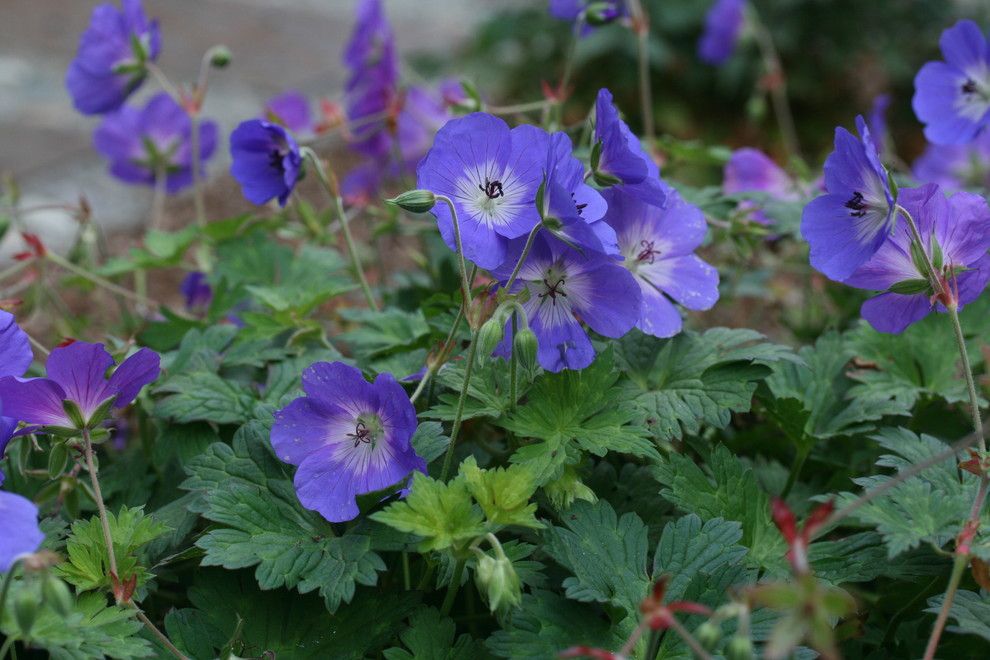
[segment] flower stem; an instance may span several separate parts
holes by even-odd
[[[437,200],[445,202],[449,209],[452,217],[452,223],[459,261],[462,283],[461,281],[463,299],[466,305],[470,305],[471,301],[470,287],[467,270],[458,218],[456,212],[455,206],[450,198],[442,195],[436,195]]]
[[[670,626],[692,650],[695,655],[703,660],[711,660],[712,656],[706,652],[701,644],[675,617],[670,616]]]
[[[514,339],[517,332],[518,320],[517,313],[513,312],[511,318],[511,325],[513,342],[510,348],[510,397],[509,408],[510,412],[514,412],[516,407],[517,399],[517,369],[518,357],[515,350],[515,343]]]
[[[981,452],[985,452],[986,448],[978,397],[976,387],[961,325],[958,313],[958,308],[951,304],[947,309],[953,325],[956,340],[959,351],[967,386],[971,411],[971,417],[974,430],[978,435],[978,445]]]
[[[21,563],[20,558],[12,563],[5,577],[3,587],[0,591],[0,617],[2,617],[5,607],[10,587],[13,581],[15,572]]]
[[[168,638],[137,606],[132,603],[131,606],[135,608],[137,613],[136,616],[169,652],[179,660],[189,660]]]
[[[109,567],[112,581],[119,580],[118,569],[113,544],[109,521],[99,482],[97,468],[94,461],[93,452],[89,429],[83,429],[84,452],[87,469],[89,474],[105,542],[108,554]]]
[[[32,260],[24,260],[16,263],[10,267],[0,272],[0,282],[4,281],[19,274],[32,265]]]
[[[504,288],[507,291],[511,291],[511,288],[515,281],[533,246],[536,237],[543,225],[538,223],[531,231],[524,246],[523,250]]]
[[[452,465],[457,438],[462,422],[463,412],[472,375],[477,351],[477,331],[473,332],[466,362],[464,378],[454,417],[450,441],[445,457],[440,478],[442,482],[446,481]]]
[[[201,230],[206,226],[206,219],[205,206],[201,181],[201,137],[200,133],[201,125],[198,112],[189,112],[191,132],[191,169],[196,222]]]
[[[513,105],[499,106],[492,106],[486,105],[483,110],[489,114],[500,115],[508,115],[542,110],[546,105],[546,101],[533,101],[535,102],[522,103]]]
[[[750,2],[748,9],[751,16],[757,43],[763,59],[767,74],[772,79],[768,87],[775,115],[779,126],[784,147],[791,159],[801,160],[800,148],[793,118],[787,96],[786,79],[782,65],[771,33],[762,22]]]
[[[633,18],[633,29],[637,37],[638,55],[639,90],[640,94],[644,133],[648,144],[652,150],[655,137],[655,131],[652,102],[649,55],[649,41],[650,31],[648,18],[640,0],[632,0],[629,4]]]
[[[969,560],[968,555],[957,555],[954,560],[949,582],[944,597],[943,602],[927,644],[923,660],[933,660],[942,632],[946,624],[961,578]]]
[[[560,123],[562,118],[564,98],[567,93],[567,88],[572,75],[579,41],[586,22],[585,12],[581,12],[575,22],[571,44],[565,59],[564,68],[560,84],[555,95],[556,97],[553,103],[553,116],[556,123]],[[543,118],[545,121],[550,113],[545,112]],[[548,105],[544,108],[549,108],[552,106]]]
[[[465,559],[457,559],[454,568],[453,574],[444,599],[441,609],[442,615],[448,615],[451,610],[457,594],[465,567]]]
[[[14,638],[11,636],[6,639],[2,646],[0,646],[0,660],[4,660],[7,656],[9,651],[13,649],[14,642]]]
[[[62,268],[105,289],[110,292],[115,294],[120,295],[146,307],[153,306],[152,301],[130,290],[120,286],[75,264],[59,255],[50,251],[44,257],[49,261]]]
[[[781,498],[786,498],[790,492],[798,478],[805,462],[810,452],[810,447],[806,448],[798,448],[796,455],[784,487],[780,495]]]
[[[926,275],[935,293],[939,294],[943,293],[943,289],[942,284],[937,275],[937,272],[921,236],[916,222],[910,212],[898,203],[895,207],[895,212],[899,213],[903,216],[907,223],[912,236],[912,240],[916,243],[924,259],[925,265],[928,271]],[[968,356],[965,361],[968,365]]]

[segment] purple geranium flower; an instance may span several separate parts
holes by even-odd
[[[912,103],[916,115],[925,125],[925,135],[930,142],[937,144],[962,144],[972,141],[990,122],[990,46],[977,24],[969,20],[962,20],[942,33],[940,46],[945,62],[928,62],[922,67],[915,78],[915,92]]]
[[[614,338],[621,337],[635,325],[639,317],[643,297],[632,275],[612,258],[591,252],[581,253],[549,235],[540,233],[536,238],[529,256],[520,270],[511,292],[517,293],[526,288],[530,294],[523,306],[530,326],[538,340],[537,359],[542,368],[553,373],[566,369],[579,370],[591,364],[594,358],[594,348],[578,317],[599,334]],[[505,285],[517,259],[509,259],[503,267],[492,273]],[[511,329],[507,324],[505,337],[496,351],[496,355],[507,356],[512,342]],[[525,239],[520,238],[513,242],[510,252],[520,255]]]
[[[595,129],[595,141],[602,146],[596,148],[599,152],[595,170],[596,181],[603,185],[622,185],[629,191],[654,204],[662,205],[665,197],[665,188],[659,178],[659,172],[652,160],[643,149],[640,141],[621,118],[614,104],[612,95],[608,89],[603,88],[599,91],[596,102]]]
[[[76,422],[70,418],[63,402],[68,401],[77,406],[87,427],[103,420],[93,419],[93,414],[110,401],[115,408],[125,407],[134,400],[143,386],[155,380],[159,373],[159,355],[146,348],[142,348],[121,363],[108,378],[106,374],[115,362],[102,344],[74,342],[66,346],[53,349],[46,363],[47,377],[22,380],[11,376],[0,378],[0,397],[4,414],[28,424],[69,428],[77,428]]]
[[[835,149],[827,158],[824,168],[826,194],[815,199],[806,206],[802,216],[801,233],[810,246],[810,259],[812,266],[833,280],[842,281],[874,254],[889,236],[896,222],[894,212],[895,202],[890,187],[887,173],[880,161],[878,152],[863,118],[859,116],[856,120],[861,139],[855,137],[841,126],[835,132]]]
[[[27,371],[33,360],[33,354],[28,336],[16,323],[14,315],[0,309],[0,377],[20,377]],[[12,438],[16,435],[18,420],[4,415],[3,400],[0,398],[0,460],[4,456],[6,448]],[[0,486],[4,480],[4,473],[0,470]]]
[[[94,146],[110,163],[109,172],[124,182],[154,185],[159,171],[166,176],[166,192],[173,194],[193,183],[191,138],[192,124],[187,112],[166,93],[162,92],[151,98],[143,109],[125,106],[113,113],[106,115],[94,134]],[[200,137],[200,162],[203,166],[216,149],[218,130],[215,122],[207,120],[199,123]]]
[[[862,315],[878,332],[899,333],[911,324],[927,316],[933,310],[945,312],[944,302],[955,302],[960,308],[978,297],[990,279],[990,210],[982,196],[960,191],[948,198],[934,183],[919,188],[902,190],[898,201],[915,217],[925,250],[931,259],[946,295],[936,297],[924,275],[926,267],[914,260],[911,247],[912,237],[905,223],[900,223],[893,235],[874,256],[847,279],[846,283],[854,287],[884,292],[862,304]]]
[[[590,6],[594,4],[595,16],[586,18],[582,34],[587,34],[593,25],[605,24],[625,16],[627,12],[624,0],[549,0],[549,14],[555,18],[572,22],[576,21],[580,15],[588,10]]]
[[[212,288],[207,280],[205,273],[198,271],[192,271],[186,275],[180,285],[180,290],[183,295],[186,309],[191,312],[201,313],[207,309],[212,302],[213,294]]]
[[[284,207],[300,175],[303,160],[296,142],[283,126],[256,119],[243,122],[230,134],[230,145],[232,160],[231,173],[241,186],[243,194],[250,202],[261,205],[275,198]]]
[[[934,183],[947,190],[956,190],[971,187],[990,188],[990,131],[984,131],[968,145],[943,145],[929,144],[921,156],[914,162],[912,170],[915,178],[924,183]]]
[[[717,0],[706,15],[704,31],[698,45],[698,57],[705,62],[716,66],[722,64],[733,54],[745,21],[745,0]]]
[[[38,526],[38,509],[33,502],[17,494],[0,491],[0,573],[6,573],[20,556],[32,553],[38,549],[45,538]]]
[[[88,29],[81,35],[76,55],[67,72],[65,82],[77,110],[85,114],[100,114],[118,109],[130,94],[138,88],[146,76],[145,62],[156,60],[160,52],[161,40],[157,20],[147,20],[140,0],[122,0],[120,9],[111,4],[100,4],[93,9]]]
[[[455,206],[466,257],[482,268],[494,268],[505,262],[508,240],[525,235],[541,220],[534,199],[542,181],[548,146],[547,133],[535,127],[525,125],[510,129],[502,119],[483,113],[473,113],[449,122],[437,133],[433,146],[418,167],[418,187],[449,197]],[[438,203],[433,210],[444,240],[451,249],[456,249],[451,213],[445,203]]]
[[[752,192],[764,193],[771,198],[782,201],[792,201],[800,198],[794,180],[768,156],[755,148],[742,148],[733,152],[724,169],[723,191],[728,195]],[[762,224],[769,224],[770,220],[758,207],[759,205],[747,200],[740,203],[741,208],[752,209],[752,219]]]
[[[677,192],[670,188],[664,207],[658,207],[619,190],[610,190],[605,193],[608,209],[605,219],[615,230],[626,268],[634,277],[642,293],[643,302],[635,325],[645,333],[659,337],[670,337],[680,332],[682,325],[681,315],[672,301],[692,310],[710,309],[718,299],[718,271],[693,253],[703,242],[707,229],[703,213],[696,207],[683,201]]]
[[[384,489],[402,482],[414,471],[426,472],[426,462],[417,455],[410,442],[417,427],[416,412],[406,393],[390,373],[379,374],[373,383],[368,383],[358,369],[339,362],[312,364],[303,374],[302,383],[306,396],[297,399],[276,413],[270,441],[280,460],[298,466],[294,481],[300,502],[307,508],[318,512],[330,522],[342,522],[354,519],[359,513],[355,496]]]
[[[380,0],[364,0],[358,5],[357,20],[344,54],[344,61],[350,72],[345,88],[345,103],[348,120],[352,126],[352,141],[350,146],[357,152],[373,158],[380,158],[389,155],[391,143],[386,116],[396,101],[399,72],[398,59],[392,30],[387,20]]]
[[[314,125],[309,101],[305,95],[298,91],[292,90],[273,97],[265,105],[262,119],[281,125],[298,135],[312,132]]]
[[[874,141],[877,147],[878,152],[882,155],[886,154],[888,149],[888,129],[886,116],[891,100],[890,94],[879,94],[874,100],[868,118],[867,124]]]

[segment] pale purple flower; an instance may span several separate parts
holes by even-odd
[[[605,191],[608,210],[605,219],[615,230],[625,267],[633,276],[642,293],[642,304],[635,326],[647,334],[659,337],[670,337],[681,331],[682,319],[675,303],[691,310],[708,310],[718,299],[719,276],[717,270],[694,254],[705,238],[707,227],[703,213],[696,207],[684,201],[675,190],[669,188],[663,208],[618,190]]]
[[[0,574],[8,572],[18,557],[36,552],[45,537],[38,527],[38,508],[33,502],[17,494],[0,491]]]
[[[663,205],[666,190],[660,180],[658,168],[642,147],[640,141],[621,118],[614,104],[611,92],[604,88],[599,91],[596,102],[594,139],[600,146],[600,151],[595,170],[595,180],[602,185],[622,185],[629,192],[657,205]]]
[[[804,208],[800,232],[810,246],[810,261],[812,266],[833,280],[842,281],[874,254],[889,236],[896,222],[894,212],[895,202],[890,187],[887,173],[880,161],[878,152],[863,118],[857,117],[856,122],[861,138],[857,139],[843,127],[837,127],[835,134],[835,150],[828,156],[824,168],[826,194],[816,198]]]
[[[916,115],[925,126],[925,137],[934,144],[965,144],[977,137],[990,123],[990,48],[984,35],[977,24],[970,20],[962,20],[942,33],[940,47],[945,61],[929,62],[922,67],[915,78],[915,92],[912,103]]]
[[[294,480],[297,495],[304,507],[318,512],[330,522],[343,522],[358,516],[357,496],[385,489],[406,481],[413,471],[426,472],[426,463],[412,448],[411,439],[417,427],[415,410],[406,393],[391,374],[379,374],[373,383],[367,382],[358,369],[339,362],[312,364],[302,375],[304,395],[277,412],[271,434],[271,443],[278,458],[298,467]]]
[[[990,131],[984,131],[970,143],[963,145],[944,145],[928,144],[924,152],[913,164],[912,170],[915,178],[922,183],[934,183],[946,190],[955,190],[972,187],[990,189]]]
[[[745,21],[745,12],[746,4],[745,0],[716,0],[706,15],[704,31],[698,45],[698,55],[701,60],[712,65],[720,65],[730,58],[734,51]]]
[[[982,197],[966,192],[958,192],[947,198],[938,186],[929,184],[919,188],[900,190],[899,201],[916,220],[924,248],[933,263],[944,291],[962,307],[979,296],[990,278],[990,210]],[[900,223],[889,240],[885,242],[873,257],[859,268],[845,282],[851,286],[882,292],[862,305],[862,316],[879,332],[898,333],[933,311],[944,312],[945,297],[936,297],[925,275],[926,266],[913,257],[911,247],[912,235],[905,223]]]
[[[768,156],[759,150],[747,147],[734,151],[724,169],[723,190],[726,194],[732,195],[751,192],[763,193],[772,199],[783,201],[793,201],[800,198],[794,180]],[[739,203],[741,208],[752,209],[751,219],[762,224],[770,224],[770,220],[759,207],[758,203],[748,200]]]
[[[63,402],[68,401],[77,406],[87,426],[103,421],[92,419],[93,414],[109,401],[116,408],[126,407],[135,399],[142,387],[156,379],[159,373],[159,355],[146,348],[142,348],[121,363],[108,378],[107,373],[114,365],[114,359],[102,345],[78,341],[51,351],[46,364],[47,377],[22,380],[12,376],[0,377],[0,401],[3,407],[3,414],[31,425],[76,428],[76,422],[69,417]]]
[[[263,114],[261,118],[270,122],[280,124],[297,135],[307,134],[313,132],[314,124],[309,101],[305,95],[298,91],[291,90],[271,98],[265,105]]]

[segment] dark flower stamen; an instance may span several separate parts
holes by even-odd
[[[650,264],[654,264],[655,257],[661,254],[661,251],[654,247],[654,241],[642,240],[640,243],[643,248],[636,257],[637,261],[645,261],[648,259]]]
[[[269,165],[280,172],[284,172],[284,162],[283,164],[284,155],[280,149],[273,149],[269,155]]]
[[[967,95],[976,93],[977,89],[975,81],[969,78],[962,86],[962,92]]]
[[[851,215],[855,217],[862,217],[866,215],[867,204],[864,199],[863,195],[859,192],[855,192],[851,198],[845,203],[845,207],[851,210]]]
[[[589,205],[587,203],[579,204],[576,203],[575,194],[571,191],[570,195],[572,199],[575,203],[575,207],[577,212],[581,217],[583,209]]]
[[[539,295],[538,298],[543,298],[547,296],[550,296],[555,305],[557,294],[563,297],[567,297],[567,294],[563,291],[557,289],[564,284],[565,280],[561,277],[557,282],[551,285],[547,279],[543,279],[543,283],[547,287],[547,291]]]
[[[368,444],[372,443],[371,431],[363,422],[358,421],[355,428],[355,432],[346,434],[349,437],[355,438],[353,447],[357,447],[361,442]]]
[[[495,199],[504,196],[503,184],[499,180],[491,181],[486,177],[484,185],[479,184],[479,189],[486,194],[489,199]]]

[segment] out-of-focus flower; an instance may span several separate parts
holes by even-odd
[[[33,552],[39,548],[45,537],[38,527],[38,508],[33,502],[17,494],[0,491],[0,574],[7,572],[19,557]]]
[[[619,19],[628,14],[625,0],[549,0],[549,14],[555,18],[575,23],[584,13],[582,34],[586,34],[595,26],[603,25]]]
[[[89,26],[81,36],[76,55],[67,72],[65,82],[77,110],[85,114],[101,114],[116,110],[140,86],[147,74],[144,63],[156,60],[160,52],[161,38],[157,21],[147,19],[140,0],[122,0],[120,9],[109,3],[96,6],[92,13]]]
[[[257,119],[244,121],[230,135],[230,147],[232,159],[231,173],[241,186],[243,194],[250,202],[261,205],[275,198],[283,208],[300,175],[303,160],[298,145],[291,135],[280,125]]]
[[[916,115],[925,126],[924,132],[927,139],[934,144],[965,144],[977,137],[990,123],[990,48],[984,35],[977,24],[970,20],[962,20],[942,33],[940,47],[945,61],[928,62],[919,71],[915,78],[915,92],[912,103]]]
[[[877,252],[890,235],[896,223],[894,211],[895,201],[889,182],[887,172],[881,163],[876,146],[862,117],[857,117],[856,122],[861,137],[858,139],[841,126],[835,129],[835,149],[828,157],[824,166],[826,194],[816,198],[804,208],[800,232],[810,246],[810,261],[812,266],[833,280],[842,281]]]
[[[270,99],[265,105],[262,119],[281,125],[297,135],[312,133],[314,126],[308,98],[299,91],[291,90],[278,95]]]
[[[982,188],[990,188],[990,131],[984,131],[970,143],[965,145],[943,145],[929,144],[923,153],[913,164],[913,176],[922,183],[934,183],[946,190],[957,190],[971,187]]]
[[[187,112],[166,93],[162,92],[152,97],[142,109],[126,106],[113,113],[106,115],[94,133],[94,145],[97,151],[109,161],[109,170],[112,175],[128,183],[154,185],[160,173],[166,179],[166,191],[170,194],[177,192],[193,183],[192,168],[193,159],[191,142],[192,124]],[[216,149],[218,128],[215,122],[207,120],[198,123],[201,171]]]
[[[716,0],[706,15],[704,31],[698,45],[698,55],[701,60],[712,65],[720,65],[730,58],[735,49],[744,25],[746,4],[745,0]]]
[[[723,191],[727,194],[754,192],[764,193],[773,199],[784,201],[792,201],[800,198],[794,180],[770,158],[762,152],[753,148],[743,148],[734,151],[724,170]],[[740,203],[741,208],[752,209],[751,219],[762,224],[770,224],[770,220],[759,207],[758,202],[746,200]]]
[[[943,313],[947,305],[955,305],[960,308],[978,297],[990,279],[990,212],[983,197],[965,192],[957,192],[948,199],[936,185],[929,184],[919,188],[901,190],[899,201],[915,219],[924,247],[936,271],[935,276],[943,290],[941,295],[932,289],[924,259],[912,244],[912,235],[905,223],[900,223],[891,237],[872,258],[855,271],[845,282],[854,287],[883,292],[862,304],[862,316],[879,332],[898,333],[935,310]]]
[[[194,271],[187,274],[180,285],[180,290],[184,298],[185,306],[188,312],[203,313],[209,306],[212,301],[213,295],[213,290],[208,282],[205,274],[199,271]]]
[[[889,134],[886,117],[887,111],[891,102],[891,98],[889,94],[879,94],[874,100],[869,114],[867,120],[868,127],[879,152],[882,155],[886,154],[889,148],[888,141]]]
[[[28,336],[17,324],[14,315],[0,309],[0,377],[22,377],[33,361],[33,354]],[[0,401],[0,460],[4,456],[6,448],[10,441],[16,434],[18,420],[9,416],[3,416],[4,410],[2,398]],[[0,469],[0,486],[5,478],[4,472]]]
[[[410,442],[417,426],[416,412],[406,393],[391,374],[379,374],[373,383],[367,382],[358,369],[339,362],[312,364],[303,374],[302,385],[306,394],[275,413],[275,421],[271,433],[271,443],[279,459],[298,467],[294,481],[300,502],[307,508],[318,512],[330,522],[342,522],[354,519],[359,512],[355,496],[388,488],[407,479],[413,471],[426,472],[426,462],[416,454]]]

